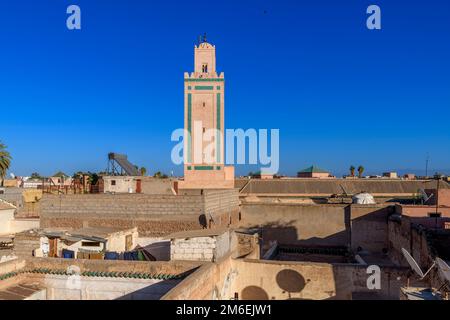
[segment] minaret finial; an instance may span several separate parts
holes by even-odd
[[[207,37],[206,33],[204,33],[203,38],[203,42],[206,43],[207,41]]]

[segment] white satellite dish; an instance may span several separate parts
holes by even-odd
[[[444,280],[446,282],[450,283],[450,268],[448,264],[443,260],[438,257],[436,259],[436,263],[438,267],[439,271],[439,273]]]
[[[426,202],[432,197],[433,197],[434,194],[427,195],[427,194],[422,187],[421,189],[420,187],[419,192],[424,202]]]
[[[435,266],[437,262],[433,262],[433,264],[424,274],[423,272],[418,264],[415,260],[409,253],[406,249],[403,248],[401,249],[404,256],[408,263],[415,272],[419,275],[421,281],[422,280],[423,280]]]
[[[408,263],[415,272],[422,278],[424,277],[424,274],[420,267],[415,260],[409,253],[408,251],[403,248],[401,249],[404,256]]]

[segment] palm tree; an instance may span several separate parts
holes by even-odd
[[[155,173],[153,177],[156,178],[164,179],[169,177],[165,174],[163,173],[162,173],[159,171]]]
[[[0,142],[0,179],[2,180],[1,185],[2,187],[3,185],[3,180],[6,175],[6,173],[9,168],[11,163],[11,159],[12,159],[10,154],[6,149],[6,145]]]
[[[145,167],[141,167],[140,170],[141,176],[145,176],[147,172],[147,169]]]
[[[361,178],[363,173],[365,169],[364,167],[360,165],[357,170],[358,170],[358,174],[359,178]]]
[[[350,167],[350,169],[349,167],[351,177],[354,177],[355,173],[355,168],[352,164]]]
[[[39,173],[35,172],[33,172],[30,177],[32,179],[41,179],[43,178]]]

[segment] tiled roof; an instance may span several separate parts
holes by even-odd
[[[298,172],[301,173],[329,173],[329,172],[314,165],[311,165],[313,166],[304,169]]]
[[[89,271],[85,271],[80,273],[81,276],[94,277],[105,277],[124,278],[147,279],[159,279],[163,280],[174,279],[181,279],[186,275],[182,274],[174,275],[176,274],[156,273],[147,273],[125,272],[111,272]],[[0,275],[0,281],[22,274],[30,273],[39,274],[67,275],[73,275],[65,269],[58,269],[40,268],[35,269],[24,269],[3,274]]]

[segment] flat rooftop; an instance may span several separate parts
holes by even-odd
[[[168,235],[163,239],[182,239],[200,237],[209,237],[216,236],[220,235],[224,233],[229,230],[226,228],[216,228],[212,229],[206,229],[192,230],[177,232]]]
[[[241,194],[268,194],[284,194],[288,195],[292,194],[303,195],[322,195],[343,194],[344,192],[350,195],[364,191],[376,195],[394,195],[415,194],[419,188],[428,189],[432,189],[436,188],[436,180],[413,180],[391,179],[320,179],[298,178],[296,179],[275,179],[271,180],[251,179],[239,179],[235,181],[235,186],[241,189]],[[450,186],[446,181],[440,181],[440,188],[449,190]]]

